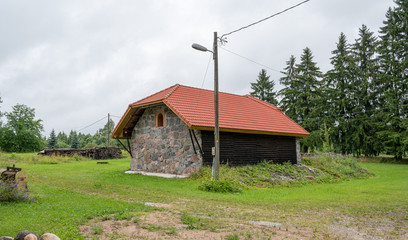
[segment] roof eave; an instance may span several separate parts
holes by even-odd
[[[241,133],[252,134],[271,135],[284,136],[303,137],[309,137],[310,133],[305,134],[301,133],[297,133],[279,132],[263,131],[246,129],[242,129],[224,128],[219,128],[220,132],[228,132]],[[191,126],[190,129],[202,130],[207,131],[214,131],[214,127],[206,126]]]
[[[160,100],[152,102],[136,105],[132,104],[131,103],[128,107],[125,113],[111,134],[111,138],[116,139],[130,139],[130,137],[126,136],[124,136],[124,132],[123,132],[125,127],[130,120],[133,113],[135,113],[137,109],[143,108],[147,106],[154,105],[159,103],[163,103],[163,100]]]

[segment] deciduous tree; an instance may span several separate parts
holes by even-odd
[[[41,135],[41,133],[43,130],[42,120],[39,119],[35,120],[35,109],[22,104],[18,104],[12,107],[12,112],[6,114],[7,122],[4,127],[3,138],[0,144],[3,150],[11,152],[11,151],[20,152],[37,151],[41,149],[46,145]]]

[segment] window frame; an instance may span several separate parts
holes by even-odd
[[[155,121],[156,125],[155,123],[156,127],[164,127],[165,125],[165,116],[163,111],[158,111],[156,114]],[[161,115],[161,122],[159,122],[159,119]]]

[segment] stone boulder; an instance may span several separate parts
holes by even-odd
[[[15,240],[39,240],[39,236],[34,233],[30,231],[25,230],[20,232],[19,232],[15,238]]]
[[[14,240],[14,238],[12,237],[6,236],[2,236],[4,237],[0,237],[0,240]]]
[[[38,240],[38,236],[32,233],[29,234],[24,237],[24,240]]]
[[[41,240],[61,240],[59,237],[54,234],[50,233],[46,233],[42,235],[40,239]]]

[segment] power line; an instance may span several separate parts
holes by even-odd
[[[220,48],[239,57],[240,57],[249,61],[256,64],[269,69],[273,71],[275,71],[279,73],[281,73],[281,71],[274,69],[265,65],[260,63],[248,58],[241,55],[237,53],[231,51],[220,46]]]
[[[245,26],[238,29],[222,35],[220,38],[221,42],[226,42],[225,37],[234,33],[250,27],[257,24],[267,20],[271,18],[281,14],[292,9],[297,7],[305,3],[310,1],[311,0],[306,0],[302,2],[295,5],[284,10],[267,17],[262,19],[258,21]]]
[[[206,69],[202,82],[201,88],[203,88],[206,77],[209,67],[211,60],[213,56],[211,54],[210,56],[209,61],[208,61]]]
[[[78,130],[77,129],[78,132],[89,127],[90,127],[103,120],[108,117],[106,116],[97,121],[93,123]]]

